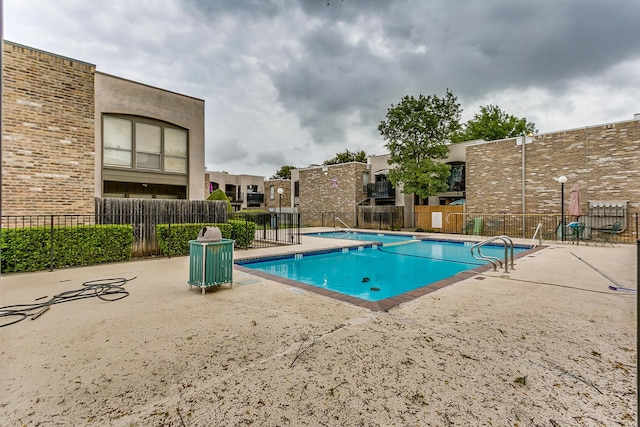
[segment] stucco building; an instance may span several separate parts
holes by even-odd
[[[98,72],[95,72],[95,99],[96,182],[95,197],[122,197],[203,200],[202,177],[204,173],[204,101],[199,99]]]
[[[207,171],[205,174],[205,193],[207,197],[216,189],[222,189],[229,199],[234,210],[251,209],[265,209],[265,183],[264,176],[245,175],[245,174],[236,175],[225,172],[211,172]]]

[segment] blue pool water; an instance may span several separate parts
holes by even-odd
[[[317,254],[281,256],[276,259],[236,261],[241,265],[248,268],[359,298],[368,301],[378,301],[408,292],[452,276],[463,271],[487,264],[473,258],[470,253],[471,242],[436,241],[430,240],[406,240],[406,242],[362,246]],[[483,246],[482,253],[504,259],[504,246]],[[526,248],[515,248],[514,253],[524,251]]]
[[[322,232],[306,234],[304,235],[307,236],[329,238],[334,238],[346,240],[369,241],[387,243],[407,241],[413,239],[413,237],[404,235],[395,235],[378,233],[356,232],[334,231],[332,232]]]

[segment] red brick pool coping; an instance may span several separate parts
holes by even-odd
[[[345,302],[374,311],[387,311],[396,306],[434,292],[438,290],[458,282],[472,277],[478,274],[493,269],[491,264],[485,265],[461,272],[453,276],[430,284],[396,296],[376,301],[369,301],[365,300],[322,288],[252,269],[234,263],[234,269],[245,273],[290,286]],[[518,254],[514,255],[514,260],[530,255],[546,247],[547,246],[537,246],[537,247]],[[308,253],[313,253],[316,251],[311,251]]]

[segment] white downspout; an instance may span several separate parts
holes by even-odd
[[[526,168],[526,156],[525,145],[532,143],[533,137],[531,135],[524,137],[516,137],[516,144],[521,146],[521,201],[522,223],[522,237],[526,239],[526,228],[525,230],[526,222],[526,197],[525,193],[526,187],[525,174]]]

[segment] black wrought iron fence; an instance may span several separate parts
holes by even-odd
[[[52,215],[2,216],[0,238],[0,268],[2,272],[31,271],[126,260],[136,258],[162,256],[183,255],[184,241],[195,239],[201,226],[208,225],[218,225],[223,232],[224,237],[233,239],[237,249],[244,249],[296,244],[300,243],[300,218],[298,214],[281,213],[275,214],[228,213],[166,212],[149,214],[128,211],[110,215]]]
[[[355,210],[351,211],[334,211],[312,212],[301,212],[300,215],[303,228],[304,227],[324,227],[355,228],[357,227]]]
[[[616,243],[631,243],[638,239],[639,213],[626,213],[614,216],[586,216],[577,218],[565,216],[563,233],[563,223],[561,215],[549,214],[525,214],[465,212],[463,213],[449,213],[444,215],[443,219],[451,233],[485,236],[504,235],[514,238],[532,238],[538,229],[536,237],[541,236],[545,240],[569,240],[578,238],[586,242],[604,240]],[[416,211],[416,220],[420,214]]]
[[[401,206],[357,206],[357,227],[365,229],[390,230],[398,230],[404,227],[404,208]]]
[[[252,248],[267,247],[285,245],[300,244],[300,231],[302,223],[300,214],[296,213],[265,213],[237,212],[228,215],[230,220],[241,221],[248,223],[255,223],[255,228],[253,241],[250,247]],[[244,228],[249,230],[249,227]]]

